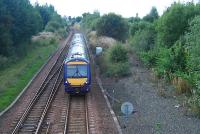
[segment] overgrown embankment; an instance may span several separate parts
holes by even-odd
[[[199,56],[200,46],[199,36],[200,20],[199,11],[200,3],[195,4],[191,2],[186,4],[179,3],[175,3],[170,6],[163,14],[163,15],[159,17],[155,8],[153,8],[149,14],[143,18],[132,18],[129,20],[131,28],[130,29],[130,34],[129,41],[135,51],[149,68],[151,68],[154,72],[159,78],[163,78],[168,81],[172,83],[176,88],[176,93],[179,94],[185,93],[189,96],[187,100],[188,106],[194,111],[200,115],[200,76]]]
[[[0,111],[1,111],[7,107],[16,97],[22,90],[34,75],[39,69],[55,51],[57,49],[58,45],[58,41],[55,37],[51,36],[53,37],[39,38],[35,40],[29,44],[29,51],[26,56],[22,57],[24,58],[19,59],[12,63],[6,68],[0,71],[0,84],[1,82],[0,89]]]
[[[98,37],[96,36],[96,32],[92,32],[88,34],[88,38],[90,43],[93,54],[95,55],[95,48],[97,47],[101,47],[103,48],[103,52],[100,54],[95,56],[96,63],[100,66],[100,72],[104,75],[110,77],[118,78],[121,77],[126,76],[130,74],[130,66],[128,56],[128,51],[126,47],[126,44],[121,44],[123,43],[118,42],[114,39],[109,37],[102,36]]]
[[[29,1],[7,0],[2,0],[0,3],[0,45],[1,43],[0,52],[0,101],[0,112],[12,101],[25,86],[41,66],[56,49],[59,39],[66,37],[67,33],[69,29],[68,22],[57,13],[52,5],[40,5],[37,3],[33,6]],[[37,34],[42,31],[46,31],[35,37],[31,42],[31,37]]]

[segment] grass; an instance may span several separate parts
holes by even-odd
[[[7,68],[3,70],[0,71],[0,101],[0,112],[4,110],[18,95],[23,89],[31,79],[34,75],[41,67],[47,60],[54,51],[56,50],[57,46],[57,41],[52,41],[55,39],[42,39],[40,40],[35,42],[31,44],[30,51],[27,55],[21,59],[19,59],[16,63],[12,64]]]

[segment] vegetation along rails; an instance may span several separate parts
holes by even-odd
[[[47,111],[50,105],[50,103],[57,90],[59,86],[59,83],[61,83],[62,73],[62,66],[66,48],[68,45],[61,50],[59,57],[51,69],[49,73],[45,79],[42,83],[40,87],[37,92],[33,98],[17,123],[12,133],[21,133],[19,132],[26,133],[39,132],[42,122]]]
[[[89,125],[88,112],[87,99],[87,95],[83,96],[70,96],[69,98],[69,102],[66,123],[66,128],[64,133],[70,134],[77,133],[85,134],[89,134]]]

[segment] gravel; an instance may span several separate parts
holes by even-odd
[[[200,134],[200,121],[197,117],[193,116],[187,114],[187,109],[178,98],[182,96],[175,95],[173,86],[164,82],[164,81],[155,79],[150,70],[146,69],[140,62],[138,58],[133,55],[130,61],[132,65],[131,69],[132,71],[132,75],[128,77],[122,78],[115,80],[101,76],[104,87],[110,95],[115,97],[119,102],[114,101],[113,108],[119,120],[124,134]],[[125,122],[124,117],[122,113],[120,108],[122,103],[128,101],[132,103],[134,107],[134,113],[129,116],[127,124]]]

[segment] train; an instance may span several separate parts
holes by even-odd
[[[88,52],[86,40],[82,33],[74,33],[74,34],[70,43],[69,49],[64,61],[64,82],[65,92],[69,93],[70,94],[85,94],[90,91],[91,85],[91,69],[90,65],[89,52]]]

